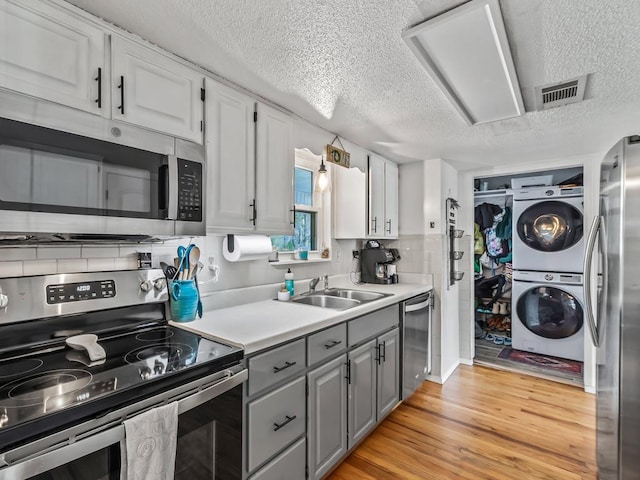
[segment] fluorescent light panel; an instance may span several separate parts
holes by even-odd
[[[469,124],[485,123],[519,116],[525,113],[524,106],[503,22],[498,0],[474,0],[403,32],[402,37],[429,74]]]

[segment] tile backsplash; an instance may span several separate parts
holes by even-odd
[[[159,267],[161,260],[172,265],[178,245],[187,245],[190,241],[198,245],[201,251],[201,260],[205,267],[199,276],[201,293],[244,287],[282,282],[286,267],[274,267],[265,260],[232,263],[225,260],[222,255],[222,243],[223,235],[209,235],[201,237],[174,239],[162,243],[144,244],[100,245],[69,245],[13,246],[0,248],[0,277],[7,277],[117,270],[138,269],[138,252],[152,252],[152,267]],[[328,262],[290,265],[296,279],[306,279],[325,274],[334,275],[349,273],[352,268],[351,251],[357,247],[355,240],[333,240],[332,245],[332,260]],[[209,269],[209,263],[218,267],[219,275],[215,276],[214,269]]]

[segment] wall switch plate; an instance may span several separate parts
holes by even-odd
[[[429,225],[431,229],[434,229],[435,227],[435,223],[436,222],[433,221],[429,222]]]

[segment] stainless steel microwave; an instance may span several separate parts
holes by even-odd
[[[0,229],[2,240],[9,241],[12,237],[37,240],[72,240],[83,241],[102,240],[137,241],[178,236],[205,235],[204,207],[205,167],[203,147],[187,141],[170,137],[140,139],[138,149],[129,134],[126,142],[116,143],[122,132],[116,125],[110,128],[113,141],[81,135],[0,117]]]

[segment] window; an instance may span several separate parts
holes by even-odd
[[[327,222],[323,212],[330,211],[330,195],[325,192],[316,192],[314,188],[317,172],[322,158],[313,154],[307,149],[300,150],[296,149],[296,163],[294,177],[295,225],[293,235],[271,236],[271,243],[282,253],[292,252],[298,249],[312,251],[319,251],[323,245],[329,245],[329,231]]]

